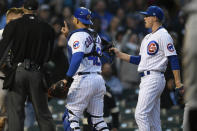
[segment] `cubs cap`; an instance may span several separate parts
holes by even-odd
[[[143,12],[139,12],[142,14],[148,16],[155,16],[162,21],[164,17],[164,13],[162,9],[160,7],[156,6],[149,6],[147,10],[148,11]]]
[[[28,10],[37,10],[39,5],[40,4],[36,1],[38,0],[25,0],[24,3],[24,8]]]
[[[88,9],[84,7],[80,7],[79,9],[78,7],[74,13],[74,17],[75,17],[81,22],[84,24],[92,25],[93,24],[91,20],[91,11]]]

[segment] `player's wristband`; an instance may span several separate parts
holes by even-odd
[[[130,63],[134,64],[139,65],[139,64],[141,60],[141,56],[130,56]]]
[[[172,71],[173,70],[180,70],[180,68],[177,55],[172,55],[174,56],[168,56],[168,60],[170,61]]]

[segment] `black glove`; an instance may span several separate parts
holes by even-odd
[[[67,83],[65,83],[61,80],[54,84],[52,84],[52,85],[48,90],[48,96],[50,97],[54,97],[62,99],[67,97],[68,92],[73,80],[74,79],[70,77],[66,77]]]
[[[115,53],[111,51],[108,50],[111,48],[116,46],[112,43],[114,42],[109,42],[105,40],[102,38],[101,39],[102,43],[101,41],[102,45],[102,52],[106,52],[111,56],[115,56]]]
[[[184,86],[179,87],[181,88],[175,88],[175,98],[178,104],[183,104],[184,102],[184,97],[183,99],[184,95]]]

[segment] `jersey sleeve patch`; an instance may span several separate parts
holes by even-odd
[[[174,47],[172,43],[170,43],[167,45],[167,49],[171,52],[175,51]]]
[[[159,48],[159,46],[157,42],[156,41],[153,41],[149,42],[149,43],[147,47],[147,53],[150,55],[154,55],[158,52]]]
[[[80,47],[79,42],[80,41],[75,41],[73,44],[73,48],[76,49],[78,49]]]

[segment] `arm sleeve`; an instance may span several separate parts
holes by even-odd
[[[77,32],[73,34],[70,38],[68,42],[68,44],[72,52],[72,56],[71,57],[69,68],[66,75],[69,77],[72,77],[77,71],[84,56],[85,48],[85,40],[86,40],[84,36],[84,32]]]
[[[51,46],[50,53],[51,53],[50,57],[51,59],[53,54],[54,48],[54,44],[55,36],[55,32],[53,28],[51,27],[50,41],[50,48]]]
[[[173,56],[168,56],[168,60],[170,61],[172,71],[173,70],[180,70],[180,68],[177,55],[171,55]]]
[[[74,53],[72,56],[70,65],[68,71],[66,75],[69,77],[71,77],[75,74],[78,69],[83,58],[84,54],[83,52],[76,52],[78,53]]]
[[[16,25],[15,23],[11,22],[8,24],[7,24],[3,32],[2,36],[3,38],[0,42],[0,48],[1,46],[0,51],[0,65],[1,65],[4,59],[7,55],[8,52],[12,45],[14,37],[14,33]]]
[[[168,34],[163,34],[160,40],[161,44],[161,48],[164,52],[165,56],[166,56],[169,57],[167,56],[177,55],[175,48],[173,44],[173,40],[171,36]]]
[[[139,65],[139,64],[141,60],[141,56],[131,56],[130,59],[130,63],[134,64]]]

